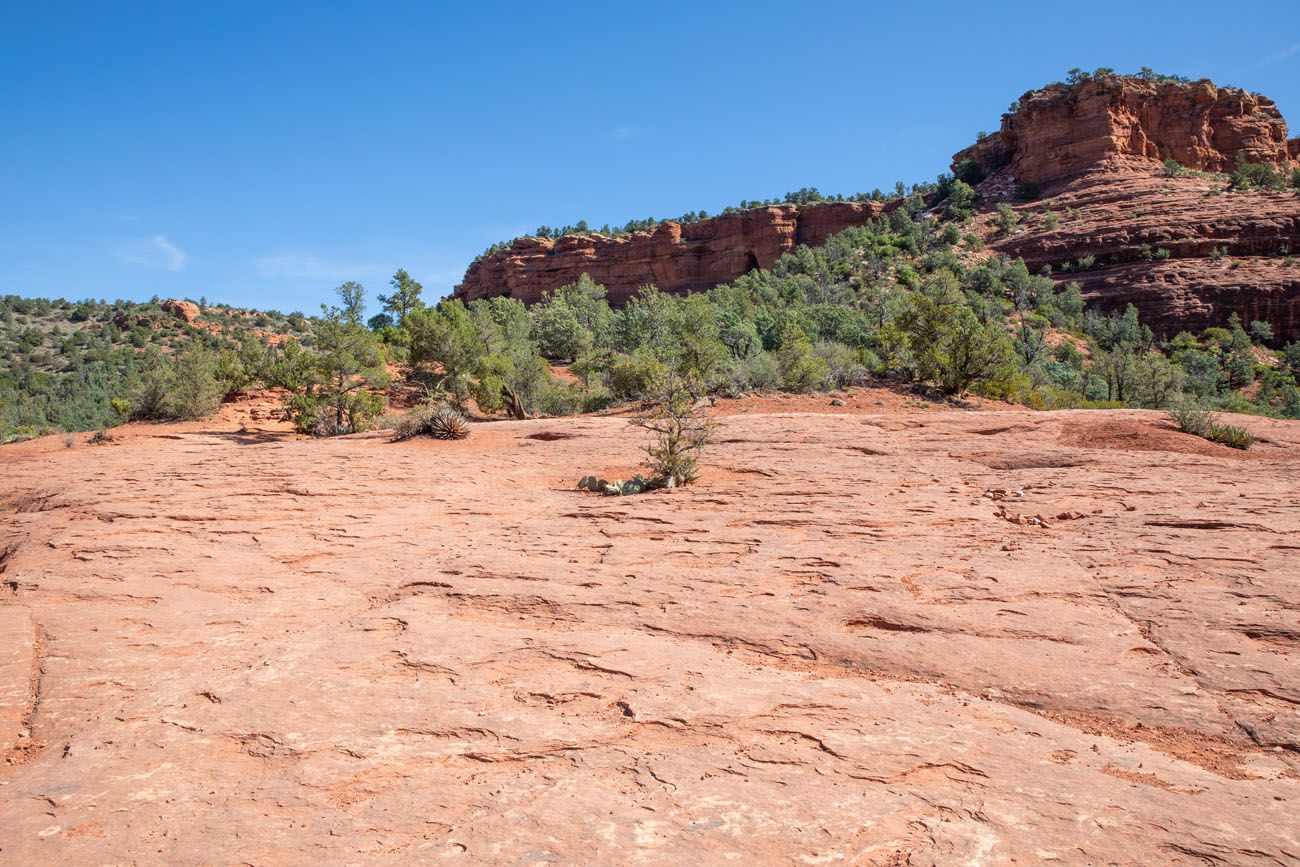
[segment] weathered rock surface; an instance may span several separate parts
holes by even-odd
[[[479,425],[464,443],[388,442],[378,434],[318,442],[206,424],[131,427],[106,447],[34,442],[0,449],[3,638],[18,661],[0,666],[0,734],[11,737],[14,695],[35,745],[0,770],[0,861],[6,864],[419,863],[445,857],[472,863],[800,863],[829,860],[877,864],[1294,864],[1300,857],[1300,628],[1300,425],[1246,419],[1263,442],[1244,454],[1177,433],[1154,413],[912,411],[871,415],[754,414],[725,417],[703,483],[685,490],[607,499],[571,489],[583,472],[612,473],[634,462],[625,421],[596,418]]]
[[[201,311],[197,304],[183,300],[171,299],[166,301],[162,302],[161,306],[163,310],[179,318],[188,324],[193,323],[199,316]]]
[[[1001,129],[956,156],[953,163],[969,158],[989,172],[1005,166],[1017,179],[1045,185],[1071,178],[1104,162],[1132,158],[1158,162],[1172,158],[1188,168],[1211,172],[1230,172],[1235,168],[1239,154],[1247,160],[1287,168],[1293,167],[1298,143],[1287,139],[1287,126],[1271,99],[1236,88],[1217,88],[1207,80],[1190,84],[1149,82],[1111,75],[1070,86],[1058,84],[1024,94],[1016,111],[1003,116]]]
[[[1041,183],[1050,199],[1017,207],[1028,218],[1026,229],[1004,237],[983,221],[990,246],[999,253],[1022,257],[1035,272],[1049,266],[1061,282],[1078,281],[1088,302],[1115,311],[1132,302],[1147,323],[1166,334],[1223,324],[1234,311],[1246,322],[1257,319],[1271,323],[1279,339],[1300,339],[1300,265],[1291,255],[1300,249],[1300,198],[1290,192],[1229,193],[1223,179],[1203,176],[1165,177],[1160,164],[1169,157],[1199,172],[1231,172],[1240,157],[1272,165],[1287,175],[1296,164],[1297,140],[1287,140],[1287,127],[1271,99],[1237,89],[1214,87],[1210,82],[1157,84],[1110,76],[1070,87],[1055,85],[1023,96],[1015,113],[1004,115],[1001,130],[954,157],[954,164],[969,158],[993,174],[980,188],[989,193],[986,209],[1017,181]],[[1042,221],[1048,210],[1063,220],[1056,230],[1047,230]],[[1073,270],[1088,256],[1096,261],[1088,270]]]
[[[1128,302],[1137,306],[1145,322],[1167,335],[1224,323],[1234,311],[1245,323],[1256,319],[1271,322],[1278,339],[1300,339],[1300,258],[1300,198],[1291,192],[1225,192],[1222,180],[1196,177],[1165,178],[1156,162],[1130,163],[1121,175],[1110,169],[1087,173],[1057,186],[1049,199],[1014,206],[1023,216],[1023,226],[1007,237],[992,228],[986,216],[981,220],[991,249],[1012,257],[1022,257],[1034,272],[1050,267],[1059,282],[1079,282],[1087,301],[1104,309],[1121,310]],[[1044,221],[1048,211],[1058,215],[1059,227],[1049,230]],[[1095,260],[1093,267],[1080,271],[1077,264],[1088,256]],[[996,185],[1001,172],[987,182]]]
[[[665,222],[652,231],[612,239],[601,235],[565,236],[557,241],[533,237],[516,239],[508,249],[484,257],[471,264],[454,296],[466,301],[503,295],[531,303],[541,300],[544,293],[579,279],[584,272],[606,287],[610,301],[619,305],[641,288],[652,283],[664,292],[683,293],[706,290],[734,279],[755,268],[770,268],[780,256],[803,244],[815,247],[840,230],[869,222],[889,207],[880,203],[839,202],[810,205],[784,205],[753,209],[690,223]]]

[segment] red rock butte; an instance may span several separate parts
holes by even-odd
[[[1208,83],[1161,83],[1110,75],[1070,86],[1058,84],[1025,94],[997,131],[956,155],[953,164],[968,158],[990,175],[980,187],[985,211],[1009,196],[1017,181],[1039,184],[1046,198],[1016,205],[1031,230],[1003,238],[985,220],[975,223],[993,251],[1024,257],[1035,271],[1050,266],[1058,280],[1079,282],[1089,303],[1112,310],[1133,302],[1149,324],[1166,333],[1221,323],[1231,314],[1271,322],[1280,338],[1300,339],[1300,269],[1290,257],[1300,250],[1300,199],[1288,192],[1224,193],[1224,179],[1202,175],[1164,178],[1161,163],[1169,158],[1198,173],[1232,172],[1239,158],[1287,171],[1300,166],[1300,138],[1288,139],[1287,126],[1273,102],[1264,96]],[[465,301],[504,295],[530,303],[587,272],[619,304],[650,283],[671,294],[703,291],[772,263],[801,244],[816,246],[832,234],[879,217],[891,205],[871,202],[767,206],[689,223],[664,222],[652,231],[614,238],[592,233],[553,240],[528,236],[473,262],[453,295]],[[1052,209],[1066,217],[1056,230],[1034,230],[1035,219]],[[1073,265],[1091,256],[1094,266],[1080,272]]]

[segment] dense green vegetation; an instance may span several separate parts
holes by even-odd
[[[1030,273],[1021,261],[975,261],[959,227],[974,201],[969,184],[943,177],[937,186],[943,222],[926,215],[924,197],[914,194],[888,218],[834,235],[821,249],[798,248],[767,271],[755,271],[707,293],[678,298],[647,288],[619,311],[609,308],[602,289],[586,278],[556,291],[531,310],[507,297],[464,304],[454,300],[409,316],[409,327],[392,335],[392,346],[421,376],[459,402],[474,396],[485,410],[497,409],[503,386],[531,412],[562,414],[644,397],[668,376],[683,377],[696,391],[732,395],[767,389],[814,391],[880,380],[932,388],[949,395],[976,394],[1044,407],[1105,406],[1166,407],[1185,396],[1221,409],[1300,417],[1300,398],[1295,385],[1300,346],[1292,343],[1277,366],[1266,365],[1272,334],[1265,323],[1252,323],[1249,332],[1234,318],[1225,327],[1159,340],[1131,308],[1114,316],[1084,310],[1078,287]],[[566,363],[580,381],[566,384],[552,376],[548,362]],[[1017,217],[1009,208],[1003,231],[1014,231]]]
[[[1189,77],[1178,75],[1158,73],[1148,67],[1141,67],[1138,72],[1130,74],[1117,74],[1113,68],[1105,67],[1099,67],[1090,72],[1077,68],[1068,69],[1065,83],[1072,86],[1092,80],[1111,77],[1126,78],[1160,84],[1187,84],[1193,82]]]
[[[0,442],[58,430],[77,431],[109,427],[131,418],[194,418],[210,413],[224,394],[246,388],[254,381],[248,361],[260,356],[264,334],[302,334],[310,325],[303,315],[244,311],[222,306],[207,307],[204,314],[206,329],[196,329],[162,308],[157,299],[147,303],[29,299],[11,295],[0,298]]]

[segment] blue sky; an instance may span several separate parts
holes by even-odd
[[[0,293],[95,298],[183,296],[311,313],[343,279],[357,279],[374,292],[401,266],[423,282],[430,300],[449,292],[473,257],[489,244],[546,224],[622,222],[774,196],[806,185],[844,194],[932,178],[1024,91],[1062,77],[1069,67],[1152,68],[1239,85],[1267,94],[1300,129],[1300,3],[1258,2],[1234,12],[1218,3],[850,3],[536,3],[130,2],[0,1]]]

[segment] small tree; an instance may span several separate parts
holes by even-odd
[[[347,281],[339,286],[335,291],[339,295],[341,302],[341,317],[350,324],[360,324],[365,310],[364,295],[365,291],[362,285],[354,281]]]
[[[365,390],[387,386],[388,378],[382,366],[383,358],[368,331],[343,319],[338,308],[327,308],[315,331],[317,355],[316,367],[321,377],[319,393],[324,405],[332,409],[336,431],[358,431],[382,409],[382,398],[378,402]]]
[[[831,371],[826,360],[814,353],[812,343],[806,332],[792,320],[786,324],[781,333],[778,357],[784,386],[794,391],[810,391],[824,387],[829,381]]]
[[[383,310],[393,316],[398,327],[403,325],[409,313],[424,306],[420,299],[423,287],[404,270],[399,268],[389,282],[393,289],[391,294],[377,296],[377,300],[383,305]]]
[[[408,314],[406,327],[411,336],[409,358],[412,367],[419,375],[431,375],[429,368],[435,364],[441,366],[441,385],[451,396],[457,408],[461,408],[469,396],[472,375],[485,351],[482,339],[464,304],[454,299],[442,303],[438,308],[425,308]]]
[[[1273,340],[1274,334],[1271,324],[1266,321],[1255,320],[1250,323],[1249,328],[1249,335],[1252,341],[1258,344],[1266,344]]]
[[[976,193],[972,186],[959,178],[951,182],[948,186],[948,195],[943,216],[948,220],[963,221],[971,217],[972,213],[972,207],[976,198]]]
[[[1020,223],[1020,217],[1009,204],[1003,202],[996,205],[996,214],[994,218],[994,223],[1003,235],[1012,235]]]
[[[172,369],[168,407],[169,417],[187,420],[204,418],[215,412],[219,405],[223,394],[217,378],[217,362],[211,353],[197,346],[191,345],[177,357]]]
[[[322,316],[313,323],[311,354],[301,353],[295,348],[287,350],[272,378],[295,389],[288,399],[287,408],[301,430],[327,435],[364,430],[383,409],[384,397],[373,392],[389,384],[383,355],[374,337],[359,320],[364,307],[359,284],[348,282],[337,290],[344,307],[322,305]]]
[[[689,380],[670,370],[655,396],[655,407],[647,414],[632,420],[633,424],[650,432],[653,437],[645,449],[647,456],[646,464],[653,478],[672,488],[688,484],[698,479],[700,455],[716,429],[716,422],[696,406],[694,395],[695,390]]]

